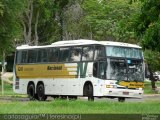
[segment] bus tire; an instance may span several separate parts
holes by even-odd
[[[32,83],[30,83],[27,88],[27,92],[28,96],[31,101],[36,99],[35,88],[34,84]]]
[[[48,98],[47,97],[45,94],[45,88],[43,83],[39,83],[38,85],[37,83],[37,97],[39,101],[44,101]]]
[[[94,101],[93,91],[93,87],[91,83],[87,83],[89,84],[85,84],[84,89],[84,96],[87,96],[88,97],[88,101]]]
[[[125,102],[125,98],[123,97],[119,97],[118,100],[120,102]]]

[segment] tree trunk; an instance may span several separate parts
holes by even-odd
[[[5,54],[5,50],[3,50],[3,56],[2,69],[2,73],[3,75],[6,70],[6,69],[5,65],[6,67],[5,62],[6,55]]]
[[[0,77],[3,78],[2,77],[6,70],[6,69],[5,65],[6,67],[5,62],[6,55],[5,54],[5,50],[3,50],[3,56],[2,67],[2,71]],[[1,79],[2,89],[2,95],[4,95],[4,83],[2,79]]]
[[[33,1],[31,0],[28,2],[30,3],[30,7],[28,17],[28,40],[27,40],[29,44],[31,44],[30,40],[31,42],[32,29],[32,24],[33,10]]]
[[[23,31],[24,41],[26,45],[28,43],[27,39],[28,40],[27,36],[28,38],[27,33],[26,26],[23,20],[21,22],[23,26]]]
[[[39,15],[39,11],[38,9],[36,16],[35,29],[35,45],[38,45],[38,41],[39,39],[37,30],[38,24]]]
[[[154,90],[155,92],[156,88],[155,81],[156,81],[153,75],[153,72],[150,65],[148,65],[148,67],[150,74],[149,79],[151,80],[151,84],[152,90]]]
[[[63,7],[60,13],[60,23],[61,27],[60,32],[61,36],[61,40],[64,40],[63,34],[64,36],[64,29],[63,31],[64,27],[64,22],[63,17],[64,19],[63,9],[64,9]]]

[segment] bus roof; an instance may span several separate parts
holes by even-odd
[[[115,46],[127,47],[140,48],[141,48],[140,46],[133,44],[125,43],[121,42],[105,41],[98,41],[92,40],[81,39],[77,40],[74,40],[60,41],[53,43],[50,45],[40,46],[36,46],[22,45],[17,47],[17,49],[30,49],[39,48],[54,47],[72,46],[85,45],[99,44],[100,45]]]

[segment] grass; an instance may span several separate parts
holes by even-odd
[[[24,113],[31,114],[31,113],[38,114],[43,113],[62,114],[84,114],[82,113],[88,114],[86,113],[92,114],[96,113],[105,114],[152,114],[152,113],[156,114],[160,114],[160,101],[148,102],[138,103],[140,102],[135,103],[127,102],[123,103],[108,101],[101,101],[91,102],[79,100],[77,101],[58,100],[54,100],[56,101],[46,102],[31,101],[25,102],[10,102],[2,101],[0,105],[0,114],[7,114],[11,113],[16,114],[20,114]]]
[[[18,96],[18,97],[23,96],[27,96],[25,95],[21,95],[13,92],[13,86],[12,85],[5,82],[4,83],[4,95],[2,95],[2,91],[1,93],[2,90],[1,81],[0,79],[0,96],[11,96],[15,97]]]
[[[75,101],[61,100],[54,100],[45,102],[31,101],[24,101],[26,102],[18,101],[11,101],[1,100],[0,103],[0,114],[10,114],[8,113],[17,114],[25,114],[23,113],[32,114],[44,113],[59,114],[88,114],[93,114],[97,113],[104,114],[154,114],[160,114],[160,100],[158,101],[154,101],[134,102],[129,102],[121,103],[113,101],[105,100],[90,102],[79,99],[80,100]],[[19,94],[17,94],[13,93],[12,86],[8,84],[5,83],[4,86],[4,93],[7,97],[9,95],[13,97],[14,97]],[[149,94],[152,92],[150,82],[145,82],[145,90],[144,88],[145,94]],[[156,82],[157,86],[159,86],[160,84],[160,82]]]
[[[155,90],[154,92],[151,87],[151,82],[149,80],[148,82],[144,82],[144,87],[145,85],[144,90],[144,94],[155,94]],[[157,81],[156,84],[157,87],[160,87],[160,81]]]

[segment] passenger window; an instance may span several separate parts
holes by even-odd
[[[105,50],[103,46],[95,46],[95,51],[94,60],[96,60],[101,58],[105,56]]]
[[[57,62],[58,60],[58,55],[59,49],[57,48],[50,48],[49,51],[49,62]]]
[[[69,48],[60,48],[59,55],[59,62],[68,62],[69,60],[69,52],[70,52]]]
[[[47,62],[47,49],[39,49],[38,51],[38,55],[37,62]]]
[[[36,61],[37,51],[35,50],[28,50],[28,63],[35,63]]]
[[[17,64],[21,63],[22,59],[22,51],[17,51],[16,54],[16,62]]]
[[[70,61],[72,62],[76,61],[80,61],[81,59],[82,47],[73,47],[71,50],[71,56]]]
[[[93,65],[93,75],[94,77],[98,77],[98,62],[95,62]]]
[[[27,58],[28,54],[27,56],[27,51],[22,51],[22,56],[21,63],[27,63]]]
[[[26,63],[27,61],[27,51],[17,51],[16,56],[16,63],[18,64],[22,63]]]
[[[93,49],[94,51],[93,46],[89,46],[87,47],[83,47],[82,61],[89,61],[93,60]]]
[[[106,79],[106,73],[107,65],[105,61],[104,62],[102,61],[100,62],[99,63],[98,76],[98,78],[105,79]]]

